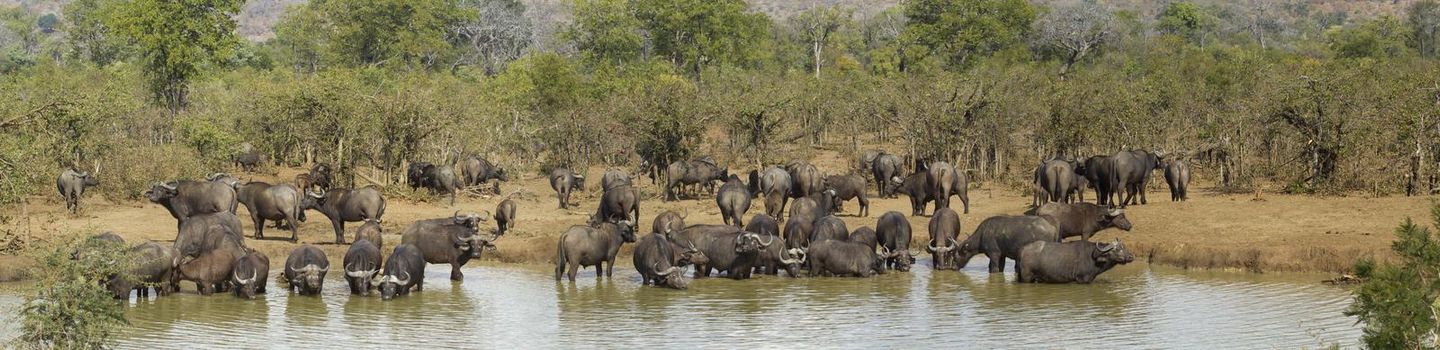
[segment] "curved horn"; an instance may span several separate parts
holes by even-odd
[[[322,199],[326,196],[324,194],[319,192],[307,190],[306,193],[307,196],[318,199]]]
[[[663,275],[668,276],[678,273],[683,273],[683,271],[678,267],[672,266],[659,274]]]
[[[770,241],[766,242],[762,240],[760,240],[760,235],[756,235],[757,242],[758,241],[760,241],[760,244],[762,248],[766,248],[772,244],[776,239],[772,234],[772,238]]]
[[[410,277],[411,277],[408,271],[403,271],[401,272],[405,274],[406,278],[402,279],[396,278],[394,276],[390,276],[395,280],[395,282],[401,285],[408,285],[409,283]]]
[[[166,188],[168,190],[176,190],[178,185],[173,185],[165,183],[160,183],[159,185],[162,187]]]
[[[932,254],[937,252],[938,250],[939,252],[939,248],[934,245],[935,241],[933,237],[927,245],[927,251]]]
[[[889,249],[886,247],[882,245],[881,245],[877,247],[879,248],[881,252],[879,255],[884,258],[888,258],[893,257],[893,252]]]
[[[1113,244],[1105,244],[1107,245],[1102,245],[1098,247],[1098,251],[1103,253],[1108,252],[1114,249],[1115,245]]]
[[[953,238],[947,238],[950,242],[950,244],[941,251],[943,253],[951,251],[955,249],[959,246],[958,242]]]
[[[689,252],[695,252],[699,251],[697,247],[692,243],[694,242],[687,242]]]
[[[364,278],[369,276],[369,271],[361,270],[354,270],[352,265],[345,265],[345,273],[347,277],[356,278]]]
[[[797,248],[793,248],[782,252],[782,256],[780,262],[787,265],[793,264],[797,264],[803,262],[803,258],[804,252]],[[790,256],[794,256],[794,259],[786,258]]]
[[[1123,209],[1115,208],[1110,208],[1107,213],[1108,215],[1113,217],[1115,216],[1119,216],[1124,214],[1124,210]]]
[[[684,219],[688,218],[689,213],[688,212],[688,208],[684,208],[683,210],[684,214],[682,216],[681,214],[681,219]]]

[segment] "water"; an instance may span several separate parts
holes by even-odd
[[[529,265],[489,265],[468,267],[464,284],[448,282],[448,266],[432,265],[427,269],[426,290],[383,303],[378,297],[351,297],[338,274],[333,274],[322,297],[290,295],[273,278],[264,300],[241,300],[228,295],[205,297],[190,292],[170,297],[129,301],[131,326],[122,335],[119,348],[312,348],[410,346],[450,348],[653,348],[671,345],[706,348],[775,348],[799,345],[818,348],[921,348],[942,344],[966,348],[1312,348],[1337,344],[1352,347],[1360,335],[1353,319],[1340,314],[1350,300],[1346,289],[1318,284],[1316,276],[1184,271],[1136,264],[1111,271],[1091,285],[1020,285],[1009,282],[1013,275],[988,275],[981,257],[962,272],[934,272],[925,267],[868,279],[766,277],[745,281],[712,278],[694,281],[688,292],[641,286],[635,271],[621,265],[613,280],[595,280],[592,269],[576,283],[554,282],[552,267]],[[0,311],[18,308],[18,293],[0,291]],[[13,338],[14,325],[3,325],[0,333]]]

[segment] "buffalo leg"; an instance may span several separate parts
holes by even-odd
[[[452,263],[452,270],[450,278],[453,281],[463,281],[463,274],[461,271],[461,266],[463,265]]]
[[[859,202],[860,206],[861,216],[864,217],[868,217],[869,213],[869,202],[867,196],[862,192],[858,197]]]
[[[579,263],[568,264],[568,272],[567,270],[568,279],[572,282],[576,281],[576,277],[578,272],[579,267]]]
[[[1005,265],[1005,257],[1000,254],[987,254],[987,258],[991,259],[990,260],[989,265],[989,273],[999,273],[1003,272],[1003,268]]]
[[[613,266],[615,262],[614,257],[613,257],[607,262],[606,267],[606,278],[613,277]]]
[[[258,213],[252,213],[252,221],[255,227],[255,239],[263,239],[264,219],[260,217]]]
[[[337,220],[335,225],[335,229],[336,243],[340,245],[346,244],[344,237],[344,233],[345,231],[344,226],[345,224],[343,220]]]

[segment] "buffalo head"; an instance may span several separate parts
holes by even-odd
[[[1125,248],[1121,242],[1117,239],[1111,243],[1100,243],[1096,244],[1096,249],[1092,254],[1092,258],[1099,264],[1111,263],[1118,264],[1126,264],[1134,261],[1134,256]]]
[[[687,289],[687,284],[683,277],[684,273],[684,269],[676,266],[671,266],[663,270],[659,269],[659,262],[657,261],[652,266],[652,270],[663,277],[665,280],[665,285],[678,289]]]
[[[1109,208],[1102,219],[1102,227],[1112,226],[1125,231],[1130,231],[1132,227],[1131,222],[1126,217],[1123,209]]]
[[[398,294],[403,288],[408,288],[411,277],[408,271],[400,271],[399,276],[395,275],[386,275],[381,277],[379,281],[379,288],[382,300],[387,300],[392,298]]]

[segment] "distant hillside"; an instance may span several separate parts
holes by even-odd
[[[1380,15],[1403,15],[1404,9],[1415,0],[1304,0],[1288,1],[1244,0],[1244,3],[1269,2],[1274,6],[1304,6],[1311,13],[1346,13],[1349,19],[1371,18]],[[839,5],[854,8],[858,16],[867,16],[897,5],[903,0],[746,0],[756,10],[775,18],[785,18],[815,6]],[[265,41],[273,36],[271,29],[287,7],[304,3],[308,0],[248,0],[238,18],[239,24],[237,32],[242,36],[252,41]],[[529,7],[527,15],[537,22],[537,28],[541,31],[553,30],[559,22],[568,20],[569,16],[563,0],[522,0]],[[0,0],[0,6],[20,7],[29,12],[39,14],[60,12],[67,0]],[[1118,9],[1128,9],[1147,16],[1155,14],[1167,1],[1145,0],[1098,0]],[[1072,3],[1082,0],[1031,0],[1036,3],[1046,5]],[[1220,3],[1237,6],[1236,1],[1226,0],[1198,0],[1199,3]]]

